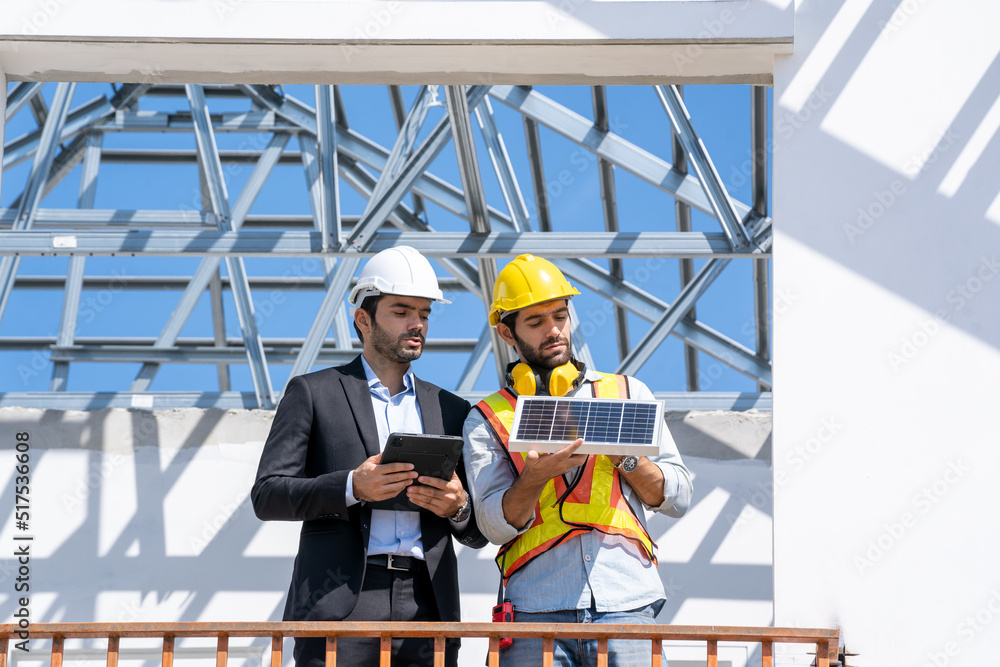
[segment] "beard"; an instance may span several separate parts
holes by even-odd
[[[569,336],[560,335],[546,339],[539,347],[534,347],[520,339],[513,330],[511,330],[523,361],[535,368],[549,370],[570,362],[572,353]],[[562,351],[546,353],[541,350],[544,348],[558,342],[562,342],[565,346]]]
[[[385,359],[399,363],[407,363],[417,359],[421,356],[425,337],[418,329],[405,332],[394,339],[390,333],[378,325],[377,320],[373,318],[370,336],[374,350],[380,354]],[[410,349],[404,346],[404,341],[413,338],[419,338],[421,346],[415,349]]]

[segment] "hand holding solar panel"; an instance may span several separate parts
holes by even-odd
[[[579,438],[583,438],[584,444],[576,451],[580,454],[658,456],[660,431],[663,426],[663,405],[658,401],[530,396],[519,396],[509,443],[509,451],[552,453],[560,450]]]

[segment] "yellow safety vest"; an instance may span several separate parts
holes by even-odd
[[[655,544],[622,493],[619,472],[606,455],[590,455],[571,490],[561,475],[551,479],[544,487],[535,510],[534,520],[529,529],[501,547],[495,559],[506,583],[510,576],[541,553],[576,535],[595,530],[611,535],[619,535],[638,545],[646,556],[655,563]],[[523,472],[526,453],[511,452],[507,449],[516,406],[516,394],[505,388],[480,401],[477,405],[503,446],[517,474]],[[591,384],[596,398],[628,398],[628,389],[626,376],[603,374],[602,379]]]

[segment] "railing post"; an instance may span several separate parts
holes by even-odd
[[[651,663],[652,667],[661,667],[662,663],[662,640],[658,638],[654,638],[652,641],[652,656]]]
[[[50,663],[51,667],[62,667],[63,657],[64,637],[60,636],[53,636],[52,641],[51,659]]]
[[[381,635],[380,656],[380,667],[391,667],[392,639],[391,636]]]
[[[829,654],[830,648],[828,640],[821,640],[816,643],[817,657],[816,661],[817,667],[829,667]]]
[[[606,636],[598,637],[597,644],[597,663],[598,667],[608,667],[608,639]]]
[[[174,637],[170,635],[165,634],[163,639],[162,656],[161,663],[162,667],[172,667],[174,647]],[[57,667],[54,664],[53,667]]]
[[[762,643],[762,667],[773,667],[773,644],[771,640],[764,640]]]
[[[434,667],[445,667],[445,635],[438,635],[434,637]]]
[[[325,667],[336,667],[337,661],[337,636],[326,636],[326,646]]]
[[[274,635],[272,637],[271,656],[270,667],[282,667],[282,661],[283,635]]]
[[[113,635],[109,635],[108,640],[108,647],[107,652],[106,667],[117,667],[119,655],[119,637]]]
[[[217,648],[217,658],[216,667],[227,667],[228,657],[228,634],[220,633],[218,637]]]
[[[552,636],[547,636],[543,638],[543,667],[553,667],[553,661],[554,639]]]
[[[8,638],[2,637],[0,640],[0,667],[6,667],[7,657],[8,642]],[[2,140],[2,135],[0,135],[0,140]],[[491,641],[491,647],[492,645],[492,639]],[[0,158],[2,158],[1,154]]]
[[[707,639],[707,667],[718,667],[718,641],[715,639]]]
[[[499,667],[499,645],[500,637],[493,635],[489,636],[488,661],[488,667]],[[1,664],[0,667],[4,667]]]

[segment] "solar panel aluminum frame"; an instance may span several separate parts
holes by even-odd
[[[629,455],[653,457],[658,456],[661,429],[665,428],[664,419],[664,407],[662,401],[650,401],[625,399],[549,397],[545,396],[518,396],[514,419],[508,444],[508,450],[512,452],[527,452],[533,450],[542,453],[557,452],[574,442],[576,438],[543,440],[524,437],[522,419],[525,413],[524,407],[528,402],[543,401],[578,403],[630,404],[647,405],[653,407],[654,413],[651,436],[640,443],[633,442],[625,443],[616,441],[604,440],[585,441],[576,452],[583,454]]]

